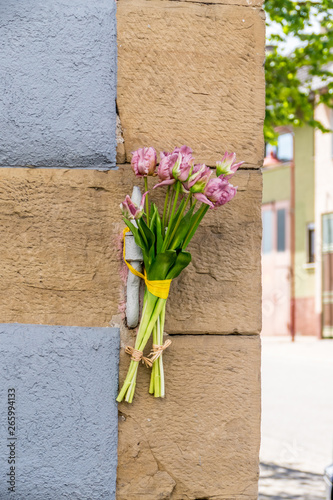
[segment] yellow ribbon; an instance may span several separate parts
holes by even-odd
[[[170,287],[172,279],[160,280],[148,280],[145,269],[143,274],[138,271],[126,260],[125,239],[126,233],[130,231],[130,230],[127,226],[123,232],[124,245],[123,246],[123,257],[126,264],[130,271],[135,275],[143,279],[146,285],[149,292],[155,296],[163,299],[167,299],[169,294]]]

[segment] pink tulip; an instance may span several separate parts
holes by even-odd
[[[144,206],[145,198],[147,194],[147,191],[143,196],[139,207],[132,201],[129,195],[126,195],[124,202],[121,203],[120,206],[123,216],[129,219],[134,219],[136,220],[142,217],[144,213]]]
[[[177,160],[174,165],[172,170],[172,174],[175,179],[181,182],[183,182],[187,180],[190,174],[191,170],[191,165],[182,163],[182,156],[179,152]]]
[[[228,182],[228,180],[222,177],[218,177],[209,180],[203,192],[204,193],[195,193],[194,196],[200,201],[207,204],[212,208],[216,208],[223,205],[231,200],[235,196],[237,191],[237,187],[235,187]]]
[[[180,148],[176,148],[173,153],[178,154],[178,158],[172,170],[173,177],[179,181],[183,182],[187,181],[187,180],[193,169],[194,160],[192,156],[192,151],[188,146],[183,146]]]
[[[157,171],[158,176],[161,182],[155,185],[154,188],[164,185],[170,185],[175,183],[176,179],[172,175],[172,170],[175,163],[177,161],[178,155],[173,153],[161,152],[160,155],[161,160],[159,165]]]
[[[171,153],[160,152],[161,161],[157,171],[161,182],[155,185],[154,189],[163,185],[171,185],[177,181],[185,182],[188,178],[191,172],[192,172],[194,160],[192,156],[192,150],[186,146],[182,146],[181,148],[177,148]]]
[[[192,154],[193,152],[191,148],[185,145],[183,145],[183,146],[175,148],[173,152],[174,153],[179,154],[177,153],[181,153],[183,157],[192,157]]]
[[[235,163],[236,155],[236,153],[230,153],[226,152],[223,157],[222,159],[223,160],[216,163],[216,174],[219,178],[219,176],[224,176],[229,179],[229,178],[233,176],[237,170],[244,162]]]
[[[157,158],[155,149],[151,147],[148,148],[144,147],[132,152],[132,156],[131,165],[134,172],[137,177],[144,177],[154,175],[157,162]]]

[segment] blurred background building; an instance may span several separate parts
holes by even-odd
[[[278,129],[279,136],[277,147],[267,144],[263,172],[263,203],[262,208],[263,230],[262,255],[263,279],[263,335],[314,335],[320,338],[333,337],[333,134],[316,131],[310,127],[295,128],[283,127]],[[332,130],[333,118],[333,111],[321,103],[315,110],[315,117]]]

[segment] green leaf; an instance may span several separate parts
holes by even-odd
[[[152,214],[151,219],[150,225],[150,229],[153,233],[155,237],[155,251],[154,255],[156,255],[161,252],[162,247],[163,243],[162,230],[162,225],[159,213],[156,204],[152,204],[154,209],[151,213]]]
[[[131,231],[134,237],[135,243],[141,248],[143,256],[145,267],[149,266],[150,262],[149,255],[150,248],[148,247],[147,246],[138,228],[133,225],[128,219],[125,218],[123,219]]]
[[[169,246],[172,249],[176,249],[181,248],[183,242],[188,232],[190,227],[193,220],[193,213],[194,207],[191,207],[184,217],[182,219],[178,227],[175,235],[172,241]]]
[[[137,227],[134,226],[132,222],[130,222],[130,220],[126,218],[123,218],[124,221],[134,236],[135,242],[142,250],[144,250],[146,246],[139,231]]]
[[[154,257],[155,253],[155,247],[154,245],[155,241],[155,237],[154,233],[150,230],[143,218],[142,218],[138,220],[138,225],[141,230],[143,239],[145,240],[146,244],[146,249],[149,256],[149,262],[151,262]]]
[[[152,202],[150,209],[149,219],[151,220],[153,216],[154,210],[154,205],[155,207],[157,206],[153,203]]]
[[[188,266],[191,261],[191,254],[188,252],[182,250],[178,253],[176,261],[173,266],[169,271],[167,277],[167,279],[173,279],[177,277],[182,271],[184,268]]]
[[[159,214],[157,210],[156,209],[155,229],[155,243],[156,255],[160,253],[163,245],[162,225],[162,222]]]
[[[183,198],[175,214],[172,222],[168,229],[168,233],[171,234],[172,234],[173,227],[174,228],[180,214],[186,202],[187,201]]]
[[[150,280],[164,280],[167,276],[170,269],[176,261],[177,257],[177,252],[172,250],[167,250],[167,252],[159,253],[151,264],[148,269],[146,267],[147,275]]]
[[[210,206],[203,204],[202,205],[198,211],[193,215],[191,222],[191,229],[188,233],[183,244],[184,245],[185,243],[185,248],[186,248],[194,235],[200,223],[207,212]]]
[[[152,211],[151,209],[150,224],[150,230],[155,234],[156,227],[156,212],[157,210],[156,205]],[[152,208],[155,204],[152,203]],[[156,239],[156,235],[155,235],[155,239]]]

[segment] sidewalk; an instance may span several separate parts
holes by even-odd
[[[285,338],[262,338],[262,421],[261,474],[259,486],[260,500],[275,499],[321,500],[325,498],[322,474],[325,466],[332,462],[333,428],[333,400],[332,396],[333,374],[333,340],[325,340],[319,341],[314,338],[296,338],[295,344]]]
[[[298,470],[290,468],[279,466],[272,463],[261,463],[260,470],[259,495],[259,500],[278,500],[282,499],[303,500],[321,500],[325,499],[325,490],[322,475]]]

